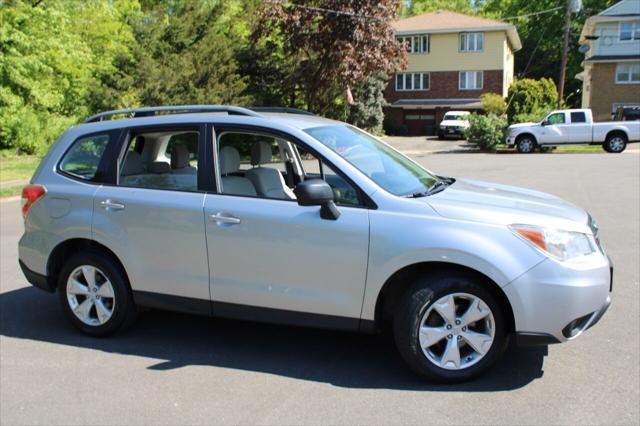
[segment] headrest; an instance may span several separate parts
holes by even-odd
[[[143,173],[143,167],[141,158],[140,154],[134,151],[129,151],[126,156],[124,163],[122,166],[121,175],[125,176],[139,174]]]
[[[266,142],[262,141],[257,143],[252,146],[251,155],[251,164],[254,166],[262,164],[270,163],[272,160],[272,145]]]
[[[160,161],[154,161],[150,166],[149,171],[156,174],[169,173],[171,172],[171,167],[168,162]]]
[[[238,171],[240,167],[240,156],[238,151],[236,148],[229,146],[225,146],[220,149],[219,156],[220,168],[221,172],[220,173],[224,175]]]
[[[172,148],[171,157],[171,169],[181,169],[189,166],[190,154],[187,148],[183,145],[178,144]]]

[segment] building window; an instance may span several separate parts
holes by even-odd
[[[430,77],[429,73],[400,73],[396,75],[396,91],[424,91],[429,90],[430,84]]]
[[[484,45],[484,33],[460,33],[460,43],[459,47],[461,52],[476,52],[483,51]]]
[[[616,70],[616,84],[633,84],[640,83],[640,62],[636,63],[622,63],[617,65]]]
[[[417,34],[415,35],[399,36],[395,38],[406,48],[408,53],[429,53],[430,49],[430,38],[428,34]]]
[[[620,22],[619,39],[621,41],[627,41],[640,40],[640,22]]]
[[[459,90],[479,90],[483,88],[483,71],[463,71],[459,73]]]

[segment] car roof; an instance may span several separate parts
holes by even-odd
[[[270,112],[261,112],[255,116],[230,114],[222,112],[198,112],[196,113],[180,113],[115,119],[80,123],[73,127],[74,130],[84,132],[93,132],[111,130],[127,127],[181,124],[206,123],[251,125],[265,127],[272,127],[276,129],[285,127],[300,130],[329,125],[339,125],[345,123],[309,114]]]

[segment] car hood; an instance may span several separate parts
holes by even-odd
[[[468,121],[454,120],[443,120],[440,124],[440,126],[451,126],[468,127],[469,125]]]
[[[588,223],[588,213],[580,208],[555,196],[541,192],[511,186],[472,180],[460,179],[439,193],[423,198],[439,215],[447,218],[505,225],[514,224],[526,224],[551,227],[582,232],[589,232]]]
[[[519,123],[510,125],[509,128],[512,129],[520,128],[525,127],[529,127],[534,126],[539,124],[540,123],[532,122],[527,122],[523,123]]]

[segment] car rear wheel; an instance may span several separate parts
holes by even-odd
[[[612,153],[619,153],[623,152],[626,148],[627,142],[626,138],[623,134],[617,133],[608,136],[603,145],[603,149],[607,152]]]
[[[94,250],[77,254],[67,261],[60,274],[58,284],[60,299],[64,312],[73,324],[84,333],[94,336],[106,336],[123,330],[131,324],[136,316],[136,310],[127,279],[119,264],[110,257]]]
[[[506,342],[504,320],[501,307],[491,292],[474,278],[461,274],[439,274],[420,277],[407,291],[394,316],[394,334],[399,352],[408,365],[417,373],[431,381],[449,383],[466,381],[484,372],[497,360],[503,351]]]
[[[530,153],[534,152],[535,148],[536,148],[537,144],[533,137],[527,135],[519,138],[516,143],[516,148],[519,153]]]

